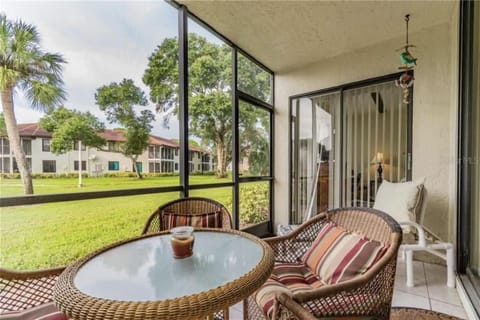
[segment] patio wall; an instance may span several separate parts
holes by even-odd
[[[458,13],[452,12],[452,22],[431,27],[410,35],[410,42],[418,46],[411,50],[418,59],[418,65],[415,70],[413,125],[413,179],[425,177],[427,193],[425,224],[446,239],[454,240],[455,224],[455,205],[456,167],[455,169],[457,127],[456,123],[457,101],[457,21]],[[289,117],[288,112],[288,100],[289,96],[398,72],[399,61],[397,49],[404,43],[404,37],[399,37],[369,47],[315,63],[296,70],[276,74],[275,101],[276,110],[275,189],[275,223],[288,223],[288,207],[289,177],[288,136]]]

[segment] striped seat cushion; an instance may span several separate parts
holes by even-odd
[[[353,278],[364,273],[368,270],[384,255],[389,246],[379,242],[371,241],[360,235],[348,231],[332,222],[328,222],[322,228],[312,245],[302,258],[302,262],[312,269],[320,278],[324,284],[336,284]]]
[[[276,309],[275,302],[276,294],[285,293],[291,296],[294,293],[318,288],[323,285],[320,280],[306,265],[299,263],[282,263],[276,262],[271,276],[261,288],[256,292],[255,297],[256,302],[261,308],[268,319],[271,319]]]
[[[0,313],[0,319],[5,320],[68,320],[65,314],[58,310],[53,303],[46,303],[26,310],[20,311],[14,311],[10,312]]]
[[[192,215],[185,214],[181,214],[165,212],[162,213],[162,230],[167,230],[179,226],[205,227],[210,228],[222,228],[222,219],[223,215],[221,211],[217,211],[215,212]]]

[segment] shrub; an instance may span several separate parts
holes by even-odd
[[[3,179],[20,179],[20,174],[18,173],[2,173],[1,175],[0,173],[0,177]]]
[[[205,172],[198,171],[194,171],[196,172],[191,172],[190,175],[193,176],[211,176],[215,175],[215,172],[213,171],[203,171]]]
[[[268,184],[262,182],[260,183],[248,183],[240,185],[240,209],[239,207],[240,220],[242,224],[254,224],[259,223],[268,219],[269,207],[269,191]],[[226,203],[226,207],[232,208],[231,199]]]
[[[78,173],[32,173],[32,178],[35,179],[46,179],[65,178],[78,178]],[[20,179],[20,174],[18,173],[2,173],[4,174],[0,174],[0,177],[4,179]],[[87,178],[89,174],[85,173],[81,173],[83,178]]]

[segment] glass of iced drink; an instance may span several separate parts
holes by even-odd
[[[194,236],[193,231],[193,227],[187,226],[183,226],[181,227],[175,227],[170,230],[171,236],[171,244],[174,258],[178,259],[182,259],[188,257],[189,257],[193,254]]]

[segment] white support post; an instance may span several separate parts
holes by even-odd
[[[412,287],[414,286],[413,275],[413,251],[409,249],[405,249],[406,261],[406,286],[408,287]]]
[[[447,285],[450,289],[455,287],[455,263],[454,250],[453,245],[449,243],[450,246],[446,248],[446,254],[447,274]]]

